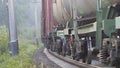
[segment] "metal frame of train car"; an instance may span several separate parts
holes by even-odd
[[[112,13],[114,13],[114,9],[111,9],[110,6],[105,8],[104,7],[103,12],[104,13],[102,13],[104,17],[103,16],[102,29],[101,27],[102,31],[102,39],[110,37],[108,38],[111,38],[112,33],[116,33],[117,31],[117,35],[119,38],[120,34],[120,22],[119,24],[120,20],[120,16],[118,17],[117,17]],[[83,25],[76,27],[78,28],[77,32],[78,30],[78,34],[80,38],[84,38],[89,37],[87,38],[92,37],[95,39],[96,36],[95,35],[97,29],[96,26],[97,28],[97,23],[95,21],[95,17],[91,18],[82,19],[81,22],[85,23],[86,21],[90,23],[88,24],[89,23],[85,24],[81,24]],[[74,35],[75,33],[75,31],[71,28],[68,28],[64,29],[64,34],[66,35],[70,35],[70,34]],[[120,48],[118,47],[117,46],[116,50],[119,50],[117,51],[116,51],[119,56],[118,52],[120,50]],[[119,60],[120,56],[117,57]],[[102,44],[101,46],[100,50],[102,48]],[[104,9],[105,9],[107,10],[104,11]],[[92,20],[93,22],[94,23],[91,22]],[[118,44],[119,45],[119,41]],[[111,59],[113,59],[112,57]],[[108,18],[105,18],[106,17]],[[95,40],[94,41],[95,43]]]
[[[107,9],[105,8],[103,8],[103,13],[102,11],[103,18],[102,20],[103,22],[101,23],[102,25],[101,24],[102,28],[101,27],[102,34],[102,40],[103,38],[107,38],[110,37],[111,39],[111,34],[117,30],[118,33],[120,33],[120,27],[119,20],[120,22],[120,17],[115,17],[113,13],[114,13],[114,9],[108,8],[107,6]],[[87,40],[88,41],[92,41],[92,44],[93,42],[95,46],[95,41],[97,40],[95,40],[97,28],[96,27],[98,26],[96,20],[97,17],[91,17],[89,18],[83,18],[79,20],[75,20],[78,22],[78,27],[75,28],[79,29],[76,31],[78,31],[78,35],[80,39],[85,38],[84,42],[85,41]],[[63,29],[61,25],[59,30],[59,26],[58,29],[56,31],[56,35],[61,37],[64,33],[64,36],[68,36],[72,34],[73,35],[75,35],[75,32],[73,28],[69,28]],[[90,65],[91,61],[91,53],[90,51],[92,51],[91,49],[93,48],[91,47],[86,49],[90,50],[87,52],[90,52],[90,53],[88,53],[88,57],[89,55],[87,63],[89,63]],[[51,50],[52,48],[54,51],[53,45],[55,44],[52,44]],[[105,12],[104,9],[106,9]],[[93,47],[95,47],[94,45]],[[106,25],[107,24],[109,25]],[[93,39],[90,39],[91,38]],[[101,46],[102,48],[102,45]]]
[[[112,33],[116,32],[116,30],[119,37],[120,35],[120,22],[119,24],[120,20],[120,17],[119,17],[114,16],[113,12],[114,14],[114,9],[111,9],[107,7],[107,9],[105,8],[103,8],[102,16],[103,14],[102,21],[102,26],[101,24],[102,28],[101,27],[102,31],[101,29],[102,33],[102,39],[110,37],[111,38]],[[78,30],[78,35],[80,39],[83,38],[89,39],[87,40],[88,42],[89,40],[93,42],[94,44],[95,45],[95,41],[97,40],[95,40],[97,28],[96,27],[98,26],[96,21],[97,20],[95,19],[99,17],[91,17],[89,18],[83,18],[79,20],[75,20],[79,23],[81,24],[77,26],[79,27],[75,27],[78,28],[77,32]],[[73,36],[75,33],[75,32],[73,28],[65,28],[67,29],[62,29],[55,31],[58,32],[58,36],[59,36],[59,32],[65,32],[63,34],[65,35],[63,36],[68,36],[72,34]],[[89,56],[88,60],[89,59],[88,63],[91,63],[91,59]],[[115,49],[119,51],[120,48],[118,47]],[[88,38],[90,37],[93,39],[90,39]],[[119,55],[117,58],[119,59]],[[92,47],[90,48],[88,49],[91,49]],[[105,11],[103,10],[106,9]],[[82,25],[81,23],[82,21]],[[88,54],[90,54],[89,52]],[[119,42],[118,43],[119,45]],[[102,48],[102,45],[101,46]],[[93,48],[94,46],[95,47],[94,45]]]

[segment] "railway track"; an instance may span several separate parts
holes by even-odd
[[[106,66],[101,64],[102,65],[95,65],[91,64],[90,66],[90,64],[82,63],[82,62],[70,59],[70,58],[59,55],[55,52],[53,52],[50,50],[48,50],[49,53],[53,56],[54,56],[59,59],[65,62],[75,66],[79,68],[115,68],[113,67]]]
[[[50,53],[47,49],[44,49],[44,52],[49,59],[53,62],[60,66],[62,68],[81,68],[77,66],[69,63],[65,61],[60,59],[61,58],[56,57]]]

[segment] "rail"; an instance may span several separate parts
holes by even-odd
[[[77,61],[70,59],[66,57],[61,56],[55,53],[50,50],[48,50],[49,53],[59,59],[64,61],[68,63],[76,66],[80,68],[99,68],[94,66],[93,66],[89,64],[81,63]]]

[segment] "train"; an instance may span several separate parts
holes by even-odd
[[[120,17],[120,0],[42,0],[42,36],[43,42],[47,48],[58,53],[60,55],[66,56],[67,55],[71,56],[73,59],[78,61],[82,58],[82,62],[85,63],[91,64],[93,58],[98,58],[95,60],[97,60],[102,63],[105,64],[113,66],[119,66],[120,60]],[[100,11],[98,11],[98,6],[100,3]],[[97,24],[100,20],[101,24]],[[75,21],[77,25],[75,27]],[[101,44],[96,44],[97,42]],[[97,30],[100,29],[100,31]],[[99,3],[97,2],[100,1]],[[100,15],[101,13],[101,17]]]

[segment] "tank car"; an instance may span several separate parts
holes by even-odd
[[[112,64],[113,59],[119,59],[119,49],[120,51],[119,45],[119,41],[118,41],[120,34],[120,23],[119,25],[120,17],[120,0],[102,0],[101,4],[102,14],[102,21],[103,19],[102,26],[102,42],[103,40],[105,44],[102,44],[100,49],[98,50],[94,48],[98,45],[95,44],[96,40],[96,36],[97,18],[98,16],[96,15],[97,9],[97,0],[76,0],[77,20],[77,29],[79,40],[77,40],[74,38],[75,32],[73,26],[73,1],[75,0],[54,0],[53,5],[52,3],[53,9],[53,16],[59,24],[63,26],[64,27],[59,27],[59,26],[56,28],[62,28],[61,30],[57,29],[56,31],[55,29],[56,35],[57,36],[58,36],[64,41],[62,45],[61,43],[61,50],[60,52],[58,51],[59,54],[72,56],[74,60],[75,59],[77,60],[82,59],[84,63],[85,62],[87,62],[89,64],[91,63],[93,56],[96,56],[96,58],[98,54],[100,54],[99,58],[103,64],[108,63],[109,63],[108,61],[110,60],[110,64]],[[111,41],[110,40],[106,42],[105,38],[107,38],[112,39],[112,35],[116,35],[117,42],[110,44]],[[112,45],[116,44],[115,47],[106,47]],[[114,57],[111,55],[115,53],[114,52],[116,53],[116,57]],[[56,44],[56,38],[54,37],[53,39]],[[56,48],[55,49],[56,51],[57,46],[52,49]],[[101,57],[102,55],[102,59]],[[65,39],[62,39],[63,38]],[[109,60],[106,60],[107,59]]]

